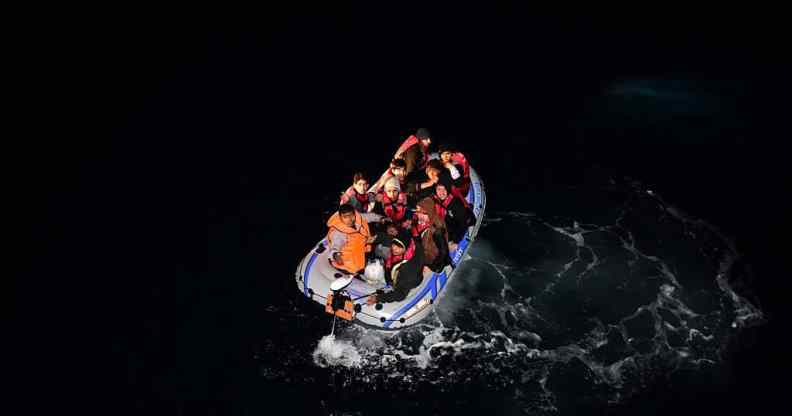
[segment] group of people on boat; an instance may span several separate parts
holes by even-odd
[[[327,222],[331,264],[340,271],[359,276],[370,259],[378,258],[384,263],[385,281],[394,289],[367,297],[368,304],[402,301],[412,289],[421,284],[424,273],[441,272],[445,266],[451,264],[451,256],[464,236],[469,226],[475,224],[475,217],[465,197],[471,186],[469,165],[464,155],[456,149],[447,145],[438,146],[439,159],[430,159],[431,135],[427,129],[421,128],[407,138],[398,149],[384,174],[371,187],[363,173],[355,173],[351,186],[342,193],[338,210]]]

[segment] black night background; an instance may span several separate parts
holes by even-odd
[[[116,414],[412,414],[683,414],[769,412],[786,394],[785,296],[789,277],[784,224],[789,213],[788,124],[783,21],[772,13],[718,14],[651,9],[580,15],[548,14],[504,4],[478,10],[402,10],[394,4],[390,10],[325,6],[309,11],[258,10],[239,18],[115,11],[99,19],[64,19],[31,36],[29,55],[42,62],[29,72],[43,92],[28,96],[41,109],[24,139],[8,137],[13,218],[20,231],[11,255],[19,266],[13,315],[16,345],[23,357],[12,366],[27,405]],[[419,369],[406,360],[390,367],[319,366],[312,355],[332,319],[302,297],[292,279],[299,260],[326,232],[325,221],[357,169],[378,177],[402,140],[420,126],[430,128],[436,142],[452,141],[461,147],[487,186],[488,205],[478,255],[516,268],[553,267],[549,252],[563,265],[569,240],[540,225],[610,224],[624,201],[631,201],[632,231],[647,238],[643,252],[661,257],[684,289],[677,290],[691,310],[732,311],[701,256],[732,241],[737,254],[731,288],[760,312],[736,329],[702,320],[680,348],[696,359],[675,370],[661,353],[639,377],[624,369],[622,382],[600,379],[596,369],[643,351],[639,343],[616,350],[592,346],[582,358],[560,359],[563,345],[587,343],[589,319],[625,299],[617,293],[574,291],[543,300],[535,274],[509,275],[513,287],[557,324],[547,328],[509,322],[543,337],[533,348],[556,352],[545,362],[534,362],[496,347],[461,349]],[[514,305],[483,307],[489,277],[484,266],[475,284],[457,286],[468,300],[445,317],[464,335],[443,335],[449,344],[481,346],[476,337],[499,330],[519,342],[497,316]],[[642,198],[648,188],[691,218],[684,232]],[[602,277],[619,274],[619,255],[603,241],[599,249]],[[404,345],[424,339],[431,331],[404,335]],[[637,320],[625,326],[639,340],[642,326]],[[387,351],[415,355],[414,349],[389,346]],[[707,223],[728,238],[709,237]],[[438,373],[463,375],[437,382]],[[361,334],[346,324],[348,338]]]

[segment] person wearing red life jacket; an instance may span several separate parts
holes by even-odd
[[[366,302],[370,305],[381,303],[395,302],[404,300],[412,289],[420,285],[423,279],[422,268],[424,260],[424,255],[419,242],[406,231],[402,230],[397,236],[393,237],[390,248],[390,254],[384,265],[387,284],[391,285],[394,290],[387,292],[380,292],[367,298]]]
[[[399,183],[403,189],[406,185],[406,162],[402,158],[392,159],[388,170],[382,175],[378,181],[369,188],[368,192],[376,194],[381,190],[387,180],[392,177],[396,177],[398,179]]]
[[[404,141],[395,154],[394,159],[400,158],[404,159],[406,163],[406,167],[405,171],[408,176],[415,171],[420,171],[424,169],[429,159],[429,146],[431,143],[431,138],[428,129],[423,128],[419,128],[414,135],[410,136]]]
[[[419,241],[424,253],[424,262],[428,269],[434,272],[441,272],[446,265],[450,264],[448,241],[448,232],[445,224],[442,218],[438,215],[434,200],[430,197],[426,197],[418,202],[414,216],[412,234]]]
[[[455,189],[450,190],[454,195],[464,200],[468,193],[471,185],[470,178],[470,167],[468,162],[463,154],[455,149],[450,145],[446,144],[442,144],[438,149],[440,160],[452,179],[453,183]]]
[[[374,212],[378,213],[387,217],[395,224],[400,225],[409,220],[410,216],[407,204],[407,197],[406,193],[402,192],[398,179],[395,177],[391,177],[385,183],[383,191],[376,195],[375,200]]]
[[[369,212],[373,206],[374,198],[374,194],[367,193],[368,183],[363,173],[356,173],[353,178],[353,185],[347,188],[341,196],[339,205],[346,204],[350,204],[359,212]]]
[[[448,231],[449,239],[449,249],[451,252],[455,251],[458,243],[464,238],[468,228],[471,224],[471,218],[468,210],[459,198],[449,193],[445,185],[437,183],[433,197],[436,204],[435,207],[439,216],[444,220]]]

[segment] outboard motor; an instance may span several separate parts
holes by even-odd
[[[327,313],[349,321],[353,320],[355,316],[355,305],[348,293],[344,290],[351,282],[354,277],[336,279],[330,286],[331,290],[326,299],[326,306],[325,310]]]

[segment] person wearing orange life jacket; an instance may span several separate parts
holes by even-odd
[[[328,229],[327,238],[330,250],[331,263],[335,268],[352,273],[359,273],[366,267],[366,253],[371,251],[371,243],[375,240],[370,231],[366,217],[370,216],[358,212],[349,204],[342,204],[337,212],[333,214],[327,222]]]
[[[404,300],[412,289],[420,285],[423,279],[421,272],[424,260],[424,254],[419,242],[411,236],[409,232],[402,230],[397,236],[393,237],[390,249],[390,254],[385,263],[386,280],[394,289],[388,293],[379,291],[374,295],[369,296],[366,301],[368,305],[400,301]]]
[[[384,186],[384,190],[376,195],[375,199],[376,203],[374,208],[374,212],[384,215],[397,225],[402,225],[410,219],[410,212],[407,205],[407,197],[406,193],[402,192],[398,179],[395,177],[391,177],[386,182]]]
[[[379,192],[389,178],[394,177],[398,179],[399,183],[402,188],[406,185],[406,162],[402,158],[392,159],[388,170],[382,175],[378,181],[369,188],[368,192],[375,194]]]
[[[471,185],[470,178],[470,167],[468,162],[463,154],[455,149],[449,144],[441,144],[438,149],[440,160],[445,168],[450,174],[455,189],[451,189],[452,193],[460,198],[466,203],[465,198],[469,191]]]
[[[438,216],[444,220],[448,231],[449,239],[449,251],[455,251],[458,243],[463,239],[468,228],[472,223],[473,218],[471,214],[459,198],[454,195],[450,194],[443,183],[435,185],[435,193],[433,197]]]
[[[404,141],[395,154],[394,159],[401,158],[405,160],[406,164],[406,174],[409,175],[414,171],[420,171],[424,169],[429,159],[429,146],[431,143],[431,138],[428,129],[424,128],[419,128],[414,135],[410,136]]]
[[[368,183],[363,173],[356,173],[353,178],[353,185],[347,188],[341,196],[339,205],[344,204],[350,204],[359,212],[370,212],[370,210],[373,206],[374,198],[374,194],[367,192]]]

